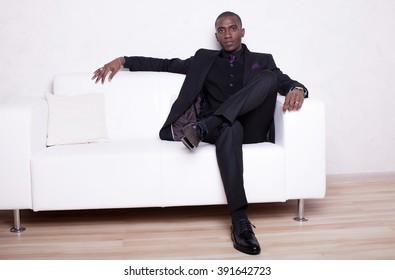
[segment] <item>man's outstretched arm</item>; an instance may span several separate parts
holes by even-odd
[[[147,71],[166,72],[182,74],[186,74],[190,66],[193,57],[183,60],[177,58],[169,59],[164,59],[147,57],[137,56],[132,56],[130,57],[119,57],[111,61],[95,71],[92,79],[97,83],[100,81],[104,83],[107,76],[109,74],[108,79],[109,83],[116,74],[123,66],[131,71]]]

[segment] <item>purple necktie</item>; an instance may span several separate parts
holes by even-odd
[[[232,54],[230,56],[229,54],[230,63],[233,63],[235,60],[236,56]]]

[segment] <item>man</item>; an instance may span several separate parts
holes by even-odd
[[[234,247],[239,251],[249,254],[259,254],[261,249],[253,231],[252,225],[247,216],[247,201],[244,189],[243,174],[242,144],[255,143],[267,141],[273,141],[273,116],[277,92],[286,96],[283,111],[300,110],[308,90],[301,84],[281,72],[270,54],[251,53],[241,41],[245,33],[240,17],[232,12],[224,12],[215,20],[216,38],[221,47],[220,51],[200,49],[190,58],[185,60],[175,59],[163,59],[143,57],[120,57],[113,60],[94,72],[93,80],[104,82],[109,72],[109,82],[119,70],[123,66],[131,71],[162,71],[185,74],[186,78],[177,99],[174,103],[167,119],[159,133],[161,140],[182,141],[188,149],[193,149],[198,147],[200,141],[204,141],[215,145],[217,160],[232,220],[231,235]],[[205,174],[197,174],[196,180]]]

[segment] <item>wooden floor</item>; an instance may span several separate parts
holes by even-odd
[[[262,246],[262,253],[257,256],[245,255],[233,249],[229,233],[230,224],[226,208],[222,206],[168,208],[43,212],[22,211],[22,221],[27,230],[19,235],[8,232],[13,220],[12,211],[0,211],[0,259],[171,259],[268,259],[273,260],[296,259],[334,259],[338,260],[351,259],[395,259],[395,181],[379,182],[336,184],[328,186],[326,199],[306,201],[306,211],[309,221],[304,223],[296,222],[292,219],[296,211],[296,201],[251,205],[249,211],[251,220],[256,226],[255,232]]]

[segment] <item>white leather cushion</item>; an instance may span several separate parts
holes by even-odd
[[[97,142],[108,142],[105,118],[105,105],[104,94],[96,93],[94,94],[87,94],[71,96],[59,96],[51,94],[47,94],[46,97],[48,104],[49,115],[48,118],[48,127],[47,146],[71,144],[79,144]]]

